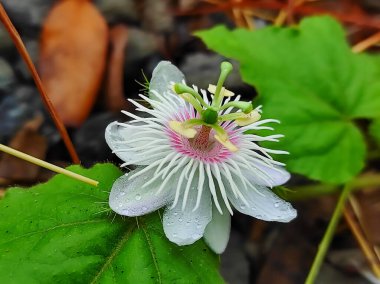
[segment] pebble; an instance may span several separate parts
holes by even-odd
[[[107,22],[113,24],[121,22],[135,22],[139,19],[138,15],[137,5],[136,1],[126,0],[95,0],[94,3],[99,10],[103,15],[106,18]]]
[[[220,71],[220,65],[222,61],[225,61],[225,58],[217,54],[207,54],[199,52],[195,52],[187,55],[180,66],[180,70],[185,74],[186,81],[196,85],[200,88],[207,89],[209,84],[213,84],[216,85],[219,76],[216,70]],[[245,85],[242,81],[239,72],[238,73],[239,68],[238,63],[232,60],[231,62],[234,68],[225,83],[225,87],[232,89],[239,89],[244,88]]]
[[[41,27],[46,16],[52,6],[56,1],[54,0],[1,0],[4,7],[12,21],[15,26],[22,31],[26,31],[30,32],[32,28],[37,28]]]
[[[12,40],[11,39],[8,33],[2,24],[0,24],[0,52],[2,55],[5,51],[9,51],[13,46]]]
[[[9,88],[11,84],[15,82],[15,75],[10,65],[7,61],[2,58],[0,58],[0,90],[5,90]]]
[[[20,129],[25,122],[31,120],[37,115],[43,113],[43,107],[38,92],[32,87],[22,85],[14,88],[3,96],[0,101],[0,141],[3,143],[13,137],[16,132]]]

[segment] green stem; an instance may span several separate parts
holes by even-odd
[[[304,284],[313,284],[318,274],[326,254],[334,235],[337,226],[340,220],[344,208],[345,202],[351,190],[351,184],[346,184],[340,196],[332,216],[323,238],[319,245],[317,254],[315,258],[306,280]]]

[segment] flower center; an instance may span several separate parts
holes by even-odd
[[[191,145],[194,149],[205,150],[206,150],[211,147],[214,142],[211,142],[209,139],[210,133],[212,128],[208,126],[202,125],[195,138],[191,139],[189,139],[189,141]]]
[[[261,116],[259,108],[253,109],[252,102],[241,101],[237,99],[230,101],[230,99],[224,101],[224,97],[233,97],[234,93],[224,88],[223,85],[228,75],[232,70],[232,65],[226,61],[221,64],[221,71],[217,86],[210,85],[208,89],[210,93],[214,94],[211,104],[205,102],[206,92],[202,93],[203,97],[198,93],[198,89],[195,87],[192,88],[183,83],[175,83],[172,87],[174,92],[180,96],[184,100],[194,107],[198,115],[184,121],[173,120],[169,122],[169,127],[175,132],[188,139],[192,147],[199,150],[206,150],[210,148],[212,143],[220,144],[233,153],[239,150],[231,140],[226,130],[222,126],[225,122],[232,121],[239,126],[245,126],[253,123],[259,120]],[[211,130],[213,130],[213,142],[209,141]]]

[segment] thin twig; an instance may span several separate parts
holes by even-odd
[[[73,163],[77,164],[81,163],[72,142],[63,123],[56,112],[53,105],[50,100],[44,88],[41,80],[38,74],[33,62],[30,57],[28,52],[25,47],[21,38],[7,14],[2,4],[0,2],[0,20],[4,25],[12,39],[16,47],[31,73],[37,87],[41,95],[42,99],[52,118],[54,123],[57,128],[72,159]]]
[[[362,251],[366,257],[368,262],[372,269],[372,270],[377,278],[380,278],[380,263],[378,258],[376,254],[369,244],[363,232],[358,224],[355,220],[351,212],[348,205],[344,210],[344,216],[346,221],[349,226],[351,231],[355,237],[360,246]]]
[[[0,151],[2,151],[6,153],[14,156],[29,162],[45,168],[58,173],[63,174],[70,177],[89,184],[94,186],[98,186],[98,181],[88,178],[65,169],[44,161],[9,147],[2,144],[0,144]]]
[[[274,22],[274,25],[277,26],[282,26],[285,22],[287,19],[292,18],[293,10],[294,8],[299,6],[303,4],[305,0],[289,0],[288,3],[287,7],[281,10],[280,11],[277,17]]]
[[[376,44],[380,42],[380,32],[378,32],[373,35],[363,40],[356,44],[352,47],[352,51],[355,53],[359,53],[362,52]]]

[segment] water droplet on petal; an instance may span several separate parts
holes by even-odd
[[[122,214],[127,215],[129,214],[129,210],[127,209],[123,209],[122,212]]]
[[[181,218],[179,218],[178,221],[181,222],[184,220]]]
[[[140,194],[136,194],[135,199],[138,200],[136,201],[141,200],[141,195]]]
[[[143,206],[142,209],[143,211],[147,211],[147,207]]]
[[[120,192],[120,196],[124,196],[125,194],[125,192]]]
[[[198,229],[202,228],[201,227],[201,224],[198,223],[196,227]]]
[[[173,235],[173,237],[177,237],[177,233],[173,233],[172,237]]]
[[[176,216],[179,214],[176,212],[173,213],[175,217]]]
[[[123,205],[122,203],[119,203],[118,207],[119,206],[120,209]]]
[[[186,226],[189,226],[190,225],[190,221],[187,221],[186,224]]]
[[[246,207],[245,205],[240,205],[240,207],[243,211]]]
[[[274,205],[275,208],[277,208],[281,205],[280,204],[279,202],[275,202]]]

